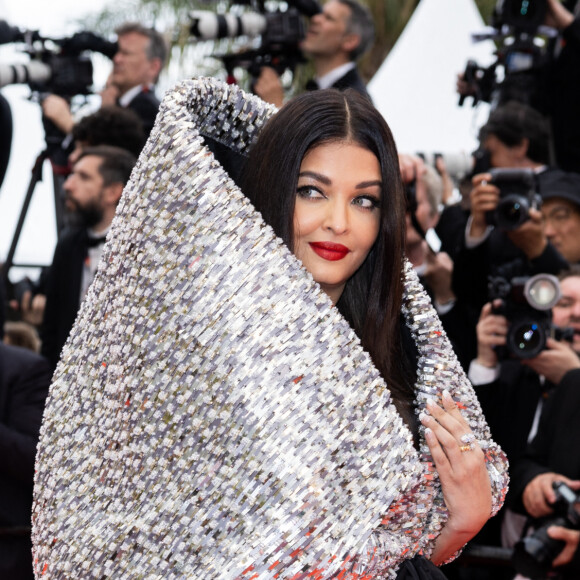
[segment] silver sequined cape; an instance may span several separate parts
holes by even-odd
[[[37,578],[120,579],[220,579],[393,578],[401,560],[421,551],[428,555],[447,516],[438,479],[422,433],[419,453],[392,403],[389,391],[353,331],[293,255],[264,222],[205,146],[205,135],[243,152],[275,109],[234,87],[207,78],[182,83],[165,96],[156,125],[124,192],[95,278],[62,354],[49,395],[37,455],[33,516],[33,551]],[[475,396],[451,348],[435,312],[410,266],[405,266],[404,316],[418,347],[417,411],[446,387],[457,400],[485,452],[496,511],[502,505],[507,485],[506,457],[492,440]]]

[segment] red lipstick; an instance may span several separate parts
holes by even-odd
[[[315,253],[324,259],[330,261],[337,261],[343,259],[351,250],[342,244],[327,242],[309,242],[309,244]]]

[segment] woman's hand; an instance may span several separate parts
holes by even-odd
[[[442,398],[443,408],[433,401],[428,402],[427,407],[429,414],[421,414],[421,421],[426,428],[425,436],[436,466],[440,478],[445,503],[449,513],[449,518],[436,542],[432,557],[433,562],[438,565],[442,563],[450,557],[478,532],[490,516],[492,507],[491,485],[485,463],[484,455],[469,427],[449,393],[445,390]]]

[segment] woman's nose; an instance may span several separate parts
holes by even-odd
[[[332,231],[336,234],[341,234],[347,231],[349,222],[348,209],[343,203],[332,201],[328,204],[325,218],[324,227]]]

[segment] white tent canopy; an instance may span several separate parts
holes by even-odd
[[[472,109],[471,100],[467,98],[463,107],[458,107],[458,95],[455,89],[457,74],[464,70],[468,59],[473,59],[483,65],[489,64],[494,60],[492,40],[473,44],[471,34],[484,28],[483,20],[473,0],[421,0],[397,42],[369,84],[368,90],[376,106],[389,123],[400,152],[471,152],[477,145],[477,130],[487,118],[489,107],[485,105]]]

